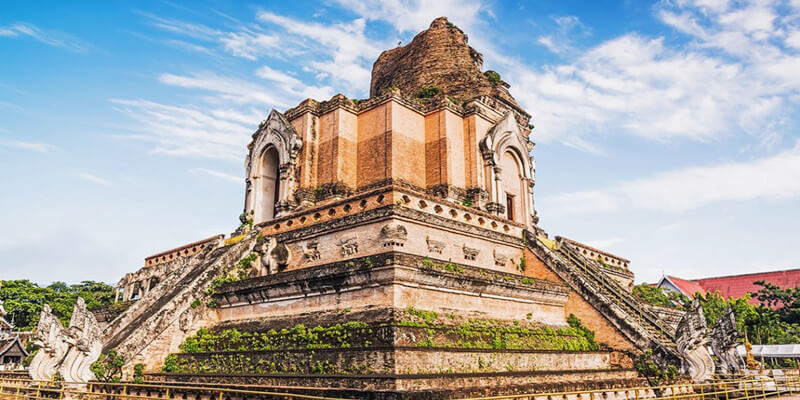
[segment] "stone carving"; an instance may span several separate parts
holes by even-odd
[[[676,333],[676,342],[678,351],[682,358],[682,372],[689,375],[694,382],[704,382],[711,379],[715,370],[714,363],[710,353],[707,347],[710,342],[709,334],[702,307],[698,301],[693,301],[691,305],[691,310],[686,312],[678,326]]]
[[[69,349],[69,345],[66,340],[66,331],[59,320],[53,313],[49,305],[45,304],[41,313],[39,321],[32,340],[32,344],[39,349],[29,365],[29,372],[33,380],[42,381],[47,381],[51,379],[57,371],[60,363],[63,359]]]
[[[262,237],[257,240],[253,248],[253,252],[259,255],[258,269],[261,276],[267,275],[273,273],[272,268],[273,265],[269,256],[268,256],[275,243],[275,239],[268,237]]]
[[[64,380],[68,382],[87,382],[95,377],[89,367],[100,356],[102,349],[102,333],[98,323],[93,314],[87,310],[84,300],[79,298],[74,308],[69,327],[65,330],[49,306],[44,305],[33,341],[34,345],[40,348],[30,365],[30,375],[35,380],[51,380],[56,372],[60,373]]]
[[[276,243],[269,254],[270,254],[271,261],[277,268],[279,272],[287,268],[291,255],[290,250],[288,246],[282,243]]]
[[[464,245],[462,248],[465,260],[475,260],[480,251],[478,250],[480,249],[471,248]]]
[[[743,336],[738,330],[734,314],[732,309],[729,305],[725,312],[717,321],[714,326],[711,336],[711,346],[714,353],[718,357],[719,372],[725,374],[738,374],[740,370],[744,368],[741,358],[738,355],[736,349],[738,342]]]
[[[426,236],[426,241],[428,249],[429,252],[437,254],[442,254],[445,244],[444,242],[432,239],[430,236]]]
[[[493,252],[493,256],[495,264],[495,265],[500,266],[505,266],[509,260],[509,256],[501,254],[499,254],[494,248]]]
[[[109,324],[104,331],[104,351],[115,349],[126,358],[125,372],[129,375],[132,371],[134,360],[144,363],[147,369],[158,369],[164,357],[164,350],[157,339],[169,335],[178,335],[173,339],[179,342],[184,340],[186,334],[193,332],[205,323],[206,307],[191,307],[195,300],[204,296],[207,289],[212,286],[215,278],[230,273],[232,266],[252,252],[256,252],[256,245],[259,238],[254,229],[244,238],[235,244],[227,246],[210,246],[195,255],[176,260],[176,266],[153,291],[152,295],[146,297],[134,304]],[[258,242],[262,246],[272,238],[261,238],[265,242]]]
[[[291,253],[288,247],[284,244],[279,242],[273,237],[261,237],[256,243],[252,251],[259,255],[259,262],[257,267],[252,268],[246,273],[250,278],[272,274],[284,270],[288,265],[290,259]]]
[[[340,240],[337,244],[340,248],[340,253],[342,257],[346,257],[355,255],[358,251],[358,241],[357,236],[353,235],[353,236],[346,237]]]
[[[496,202],[488,202],[485,207],[487,212],[489,212],[495,214],[504,214],[506,210],[504,205]]]
[[[406,228],[402,225],[398,224],[387,224],[381,229],[380,233],[380,237],[383,243],[383,247],[396,246],[403,247],[407,237],[407,232]]]
[[[317,240],[311,240],[307,242],[305,251],[304,252],[304,257],[311,261],[317,261],[321,259],[321,255],[318,249],[319,241]]]

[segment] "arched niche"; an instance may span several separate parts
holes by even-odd
[[[506,218],[516,222],[524,222],[526,193],[522,170],[522,165],[516,152],[507,149],[500,157],[501,177],[503,184],[502,188],[504,192],[501,196],[502,203],[505,207]]]
[[[533,191],[534,175],[533,158],[530,153],[534,145],[523,135],[513,114],[509,112],[488,131],[486,136],[480,141],[480,148],[484,161],[486,185],[491,201],[486,207],[491,211],[515,221],[527,225],[532,225],[532,217],[535,213],[533,206]],[[509,195],[513,197],[513,201],[509,202]],[[508,205],[512,205],[512,210],[508,211]]]
[[[295,184],[296,169],[298,164],[298,156],[303,144],[302,139],[282,114],[272,109],[269,116],[253,136],[253,140],[249,146],[250,150],[245,164],[246,168],[247,183],[245,200],[245,212],[253,215],[253,219],[256,224],[281,216],[292,209]]]
[[[273,219],[276,214],[276,207],[280,199],[280,159],[278,151],[274,146],[268,146],[260,155],[257,162],[258,170],[252,177],[254,188],[254,201],[253,208],[255,221],[265,221]]]

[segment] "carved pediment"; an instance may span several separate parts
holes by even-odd
[[[533,173],[533,165],[529,154],[535,145],[522,132],[512,112],[508,112],[505,116],[492,127],[488,131],[486,136],[480,141],[480,149],[484,159],[494,165],[499,165],[499,157],[505,152],[510,150],[515,152],[520,160],[524,165],[523,171],[525,178],[532,179]]]
[[[251,176],[252,166],[252,161],[257,159],[269,146],[274,146],[278,152],[280,163],[281,165],[288,164],[293,165],[303,145],[302,137],[295,130],[283,114],[273,109],[266,120],[260,125],[258,130],[252,135],[251,150],[246,161],[247,165],[248,177]]]

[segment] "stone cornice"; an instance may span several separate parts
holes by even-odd
[[[452,292],[484,297],[494,297],[539,304],[564,305],[570,292],[566,285],[519,275],[498,272],[465,265],[451,264],[458,267],[459,272],[451,272],[435,267],[436,263],[447,261],[431,260],[432,266],[426,265],[427,257],[392,251],[375,255],[336,262],[319,266],[298,269],[227,284],[218,288],[214,296],[221,307],[276,301],[288,298],[297,298],[329,292],[351,290],[350,286],[361,287],[378,285],[409,284],[416,287],[426,287],[433,290],[440,287]]]
[[[504,101],[488,96],[477,97],[458,104],[443,96],[421,99],[409,96],[396,89],[386,91],[380,95],[361,101],[350,99],[341,94],[334,95],[330,100],[319,102],[312,99],[306,99],[297,106],[287,110],[283,113],[289,121],[293,120],[306,113],[319,117],[336,109],[342,109],[355,114],[362,113],[389,102],[394,101],[423,116],[446,109],[463,118],[472,115],[478,115],[492,123],[497,122],[508,110],[513,111],[521,130],[528,135],[532,129],[527,125],[531,116],[526,112],[511,105]]]

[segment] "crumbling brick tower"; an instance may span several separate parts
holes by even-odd
[[[530,116],[513,98],[498,73],[482,71],[482,56],[468,45],[465,33],[444,18],[438,18],[407,45],[383,52],[373,66],[370,98],[356,101],[339,94],[324,102],[308,99],[286,112],[272,111],[253,136],[246,162],[245,222],[254,226],[241,243],[230,240],[216,250],[190,257],[226,260],[229,269],[239,268],[229,261],[253,254],[235,281],[214,286],[210,301],[188,310],[189,295],[184,295],[183,312],[172,320],[186,324],[151,335],[158,351],[148,351],[144,339],[134,352],[143,360],[155,360],[150,369],[160,365],[165,348],[175,352],[186,336],[206,326],[204,348],[184,349],[172,374],[150,374],[151,378],[254,383],[302,387],[374,398],[510,392],[537,388],[611,385],[637,378],[626,353],[650,349],[666,359],[674,356],[673,331],[654,313],[637,302],[625,287],[633,278],[626,260],[567,239],[549,240],[539,227],[533,199],[535,176]],[[169,302],[151,300],[154,315]],[[109,343],[124,344],[123,334]],[[231,337],[232,329],[248,338]],[[212,285],[207,278],[199,287]]]

